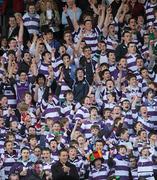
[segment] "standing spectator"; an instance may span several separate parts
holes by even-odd
[[[76,6],[74,0],[67,0],[67,4],[64,8],[64,11],[62,13],[62,24],[64,25],[68,25],[68,23],[66,18],[68,15],[73,23],[75,16],[75,15],[73,15],[76,13],[76,19],[79,20],[82,12],[80,8],[78,8],[77,6],[76,11],[74,14],[73,10],[73,7]]]
[[[46,2],[46,6],[44,11],[40,14],[40,25],[42,30],[42,26],[48,25],[47,26],[57,35],[59,33],[60,29],[60,18],[59,13],[56,6],[55,2],[51,2],[50,0]]]
[[[39,18],[39,15],[36,13],[35,6],[33,3],[29,3],[31,4],[28,4],[28,12],[24,14],[23,19],[24,23],[24,27],[25,25],[30,35],[36,33],[34,34],[39,34],[40,16]]]
[[[68,180],[79,180],[79,178],[77,170],[75,166],[75,165],[72,164],[68,162],[68,151],[64,149],[61,149],[59,153],[59,161],[57,161],[54,165],[53,164],[51,168],[52,174],[52,176],[54,180],[63,180],[61,179]]]
[[[18,28],[15,16],[10,16],[9,19],[8,23],[9,21],[9,27],[6,32],[6,35],[8,39],[11,38],[15,38],[18,34]]]
[[[14,149],[13,147],[13,143],[10,141],[6,141],[4,145],[5,148],[5,152],[1,155],[1,160],[3,163],[1,167],[3,170],[4,168],[4,173],[5,179],[7,179],[9,175],[10,171],[10,170],[15,162],[17,161],[17,153]]]

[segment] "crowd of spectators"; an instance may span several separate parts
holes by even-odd
[[[157,51],[157,0],[116,0],[112,1],[96,0],[11,0],[0,0],[0,6],[4,26],[1,27],[0,48],[0,180],[102,180],[157,180]]]

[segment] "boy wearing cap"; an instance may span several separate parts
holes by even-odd
[[[102,156],[102,153],[100,151],[96,151],[92,153],[89,157],[91,162],[91,166],[89,174],[89,180],[95,180],[99,179],[99,180],[103,179],[101,180],[107,179],[109,171],[108,166],[107,168],[106,164],[103,164],[104,160]]]

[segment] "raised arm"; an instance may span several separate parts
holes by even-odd
[[[104,21],[105,17],[105,6],[104,5],[100,5],[98,8],[98,13],[102,15],[99,16],[98,23],[98,27],[101,29],[103,26]]]
[[[106,11],[106,15],[104,23],[103,32],[105,37],[108,33],[108,26],[110,22],[109,23],[109,19],[111,12],[111,7],[108,7]]]
[[[76,15],[77,9],[76,5],[74,5],[73,8],[74,15],[74,19],[73,24],[75,32],[77,32],[79,28],[79,26]]]

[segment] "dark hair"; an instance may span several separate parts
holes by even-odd
[[[46,82],[46,78],[44,74],[39,73],[36,78],[36,81],[38,84],[38,80],[41,78],[45,79],[44,80],[44,82]]]
[[[143,129],[138,132],[138,136],[140,136],[142,132],[147,132],[145,131],[147,130]]]
[[[86,49],[90,49],[91,51],[91,47],[87,45],[83,47],[83,53]]]
[[[146,96],[148,96],[148,93],[151,92],[155,94],[155,91],[153,90],[154,89],[148,88],[145,93]]]
[[[67,90],[64,95],[66,98],[67,94],[73,94],[73,91],[71,90]]]
[[[116,54],[115,53],[115,51],[112,50],[108,51],[107,56],[108,58],[110,53]]]
[[[85,21],[84,19],[84,26],[85,24],[85,23],[89,21],[89,22],[93,23],[92,22],[90,19],[86,19]]]
[[[95,129],[100,130],[100,129],[99,125],[95,124],[93,124],[90,129],[93,130],[91,129]]]
[[[59,156],[60,156],[62,152],[67,152],[68,154],[68,150],[64,148],[60,150],[59,151]]]
[[[37,140],[36,136],[34,135],[30,135],[28,139],[29,143],[31,139],[36,139]]]
[[[21,149],[21,153],[25,150],[29,151],[30,153],[30,151],[28,147],[24,147]]]
[[[49,143],[50,145],[51,143],[51,142],[55,141],[58,145],[57,139],[56,141],[55,137],[54,139],[51,139]]]
[[[53,31],[51,29],[47,29],[46,31],[45,29],[45,34],[52,33],[53,35]]]
[[[52,54],[48,51],[44,51],[42,54],[42,60],[47,53]]]
[[[13,50],[8,50],[7,55],[8,57],[11,53],[12,54],[15,56],[15,51]]]
[[[7,143],[12,143],[12,141],[7,140],[6,142],[5,140],[4,147],[6,147]]]
[[[128,33],[130,34],[130,32],[129,31],[125,31],[122,33],[122,37],[126,36],[124,35]]]
[[[75,149],[77,151],[76,147],[72,146],[71,145],[68,149],[68,151],[71,149]]]
[[[132,78],[136,78],[136,75],[134,74],[130,74],[132,73],[128,74],[127,79],[129,82],[131,79]]]
[[[118,153],[121,148],[125,148],[127,150],[126,146],[124,145],[119,145],[118,147],[117,145],[117,149]]]
[[[96,144],[97,143],[102,143],[104,146],[104,141],[100,139],[98,139],[97,141],[96,139],[95,146]]]
[[[148,72],[148,69],[144,67],[140,69],[140,73],[141,75],[143,70],[147,70]]]
[[[129,130],[125,128],[122,128],[119,133],[120,136],[124,134],[125,134],[126,130],[127,131]]]
[[[47,152],[51,153],[51,150],[47,147],[46,147],[42,149],[42,153],[44,151],[49,151]]]
[[[62,55],[61,59],[63,60],[64,57],[68,57],[70,60],[70,55],[67,53],[66,53]]]
[[[73,139],[74,140],[71,140],[69,144],[71,145],[69,146],[74,146],[74,144],[77,144],[78,146],[78,141]]]

